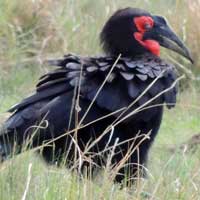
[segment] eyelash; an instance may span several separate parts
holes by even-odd
[[[149,23],[145,23],[144,26],[145,31],[146,30],[150,30],[152,27]]]

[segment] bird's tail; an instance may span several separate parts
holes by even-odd
[[[10,123],[10,119],[12,122],[12,115],[1,125],[0,126],[0,162],[2,162],[10,158],[15,154],[16,150],[16,143],[17,135],[15,129],[10,129],[9,127]]]
[[[13,147],[12,143],[13,145],[13,142],[11,142],[8,136],[9,135],[3,126],[2,128],[1,126],[0,131],[0,162],[2,162],[9,158],[10,157],[11,157],[13,151],[12,148],[13,150],[12,146]]]

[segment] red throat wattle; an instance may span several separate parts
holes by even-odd
[[[153,19],[151,17],[147,16],[140,16],[142,17],[138,17],[134,18],[134,22],[138,31],[134,33],[134,37],[141,45],[147,49],[152,53],[155,55],[159,56],[160,54],[160,46],[158,42],[157,41],[148,39],[149,40],[143,40],[143,36],[146,31],[149,31],[147,30],[146,29],[147,26],[149,30],[150,29],[153,27],[154,23]]]

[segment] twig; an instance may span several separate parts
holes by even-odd
[[[28,174],[26,186],[22,199],[22,200],[26,200],[27,195],[29,188],[31,179],[31,175],[32,163],[30,163],[28,169]]]

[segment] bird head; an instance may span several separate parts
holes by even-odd
[[[101,43],[102,41],[104,51],[108,54],[118,56],[120,53],[124,56],[132,57],[139,54],[143,54],[149,52],[155,55],[160,56],[160,46],[170,49],[176,52],[193,62],[189,51],[182,41],[179,38],[170,27],[165,19],[161,16],[152,15],[146,11],[141,9],[135,8],[126,8],[117,11],[110,17],[104,26],[102,31],[100,35]]]

